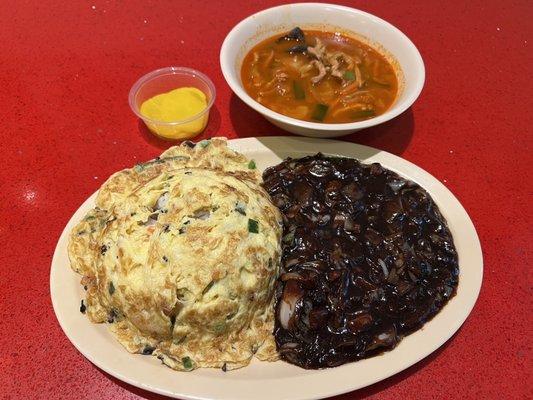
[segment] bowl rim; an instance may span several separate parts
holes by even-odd
[[[154,70],[140,77],[132,86],[129,92],[128,99],[129,106],[135,115],[144,121],[153,124],[171,126],[182,125],[196,120],[209,112],[214,103],[216,96],[216,89],[210,78],[205,74],[197,70],[191,68],[185,67],[170,66]],[[201,111],[188,118],[177,121],[163,121],[147,117],[140,113],[140,111],[136,104],[135,99],[136,95],[143,85],[152,80],[163,75],[179,75],[187,75],[198,78],[206,84],[210,92],[210,97],[205,108]]]
[[[285,124],[318,131],[347,131],[363,129],[383,123],[396,117],[411,107],[419,96],[425,83],[425,66],[420,52],[411,40],[400,30],[390,23],[370,13],[351,7],[326,3],[293,3],[273,7],[262,10],[247,17],[236,24],[225,37],[220,50],[220,64],[223,75],[227,83],[236,95],[249,106],[267,118],[271,118]],[[327,7],[343,12],[355,13],[375,21],[387,28],[404,41],[407,46],[411,48],[417,71],[412,92],[400,102],[394,104],[381,115],[366,120],[349,123],[324,123],[305,121],[283,115],[264,106],[247,94],[239,80],[239,73],[234,74],[230,72],[235,61],[229,59],[229,50],[244,25],[252,22],[259,16],[263,14],[272,13],[289,8],[293,10],[306,7],[320,9]],[[404,67],[398,62],[400,68]],[[390,53],[394,55],[390,50],[386,48]]]

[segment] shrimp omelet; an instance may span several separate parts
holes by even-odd
[[[96,205],[72,231],[68,249],[72,269],[83,276],[82,280],[86,293],[85,307],[88,318],[95,323],[109,323],[110,331],[129,352],[155,355],[171,368],[178,370],[190,370],[201,367],[220,367],[225,370],[246,366],[254,355],[261,360],[274,360],[278,358],[273,337],[273,293],[279,267],[282,226],[281,215],[261,186],[261,177],[254,162],[228,148],[225,138],[216,138],[196,144],[189,142],[169,149],[156,159],[112,175],[102,186],[97,196]]]

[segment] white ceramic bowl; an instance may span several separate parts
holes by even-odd
[[[385,122],[399,115],[412,105],[421,92],[425,78],[425,68],[419,51],[406,35],[389,23],[371,14],[352,8],[336,5],[316,3],[300,3],[279,6],[261,11],[243,20],[232,29],[226,37],[222,45],[220,56],[221,69],[227,82],[236,95],[248,105],[260,113],[272,123],[280,128],[299,135],[315,137],[332,137],[341,136]],[[240,73],[243,58],[253,46],[265,39],[289,30],[295,27],[339,30],[363,40],[387,55],[390,60],[399,67],[397,72],[401,83],[399,93],[393,105],[383,114],[371,119],[354,123],[332,124],[309,122],[296,119],[275,112],[263,106],[247,94],[242,85]]]

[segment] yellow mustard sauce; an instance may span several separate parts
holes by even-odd
[[[204,130],[207,124],[208,118],[208,112],[190,121],[181,123],[179,122],[187,120],[204,111],[207,106],[207,99],[205,94],[197,88],[191,87],[181,87],[168,92],[157,95],[143,102],[140,108],[140,112],[144,117],[153,121],[144,120],[146,124],[151,131],[157,135],[165,138],[174,139],[188,139],[196,136]]]

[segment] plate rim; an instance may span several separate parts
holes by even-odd
[[[242,391],[252,393],[259,399],[255,385],[259,382],[266,382],[269,391],[266,398],[279,398],[295,400],[310,400],[333,396],[362,388],[388,378],[414,365],[434,352],[448,341],[458,330],[470,314],[475,305],[481,289],[483,274],[483,259],[480,241],[471,219],[463,206],[448,188],[431,174],[409,161],[388,152],[371,147],[354,143],[335,140],[285,136],[267,136],[233,139],[228,140],[228,145],[238,151],[245,152],[261,152],[273,146],[284,146],[289,153],[313,154],[318,151],[299,150],[295,147],[317,145],[324,154],[345,155],[342,153],[352,153],[352,157],[367,162],[373,158],[386,157],[387,163],[386,168],[403,175],[397,168],[410,170],[408,179],[416,181],[426,180],[436,187],[432,191],[422,185],[432,196],[436,202],[445,195],[458,215],[452,219],[462,218],[472,246],[470,257],[475,261],[475,274],[472,288],[465,296],[466,304],[447,326],[446,334],[440,334],[437,340],[403,364],[394,368],[383,368],[387,371],[362,381],[334,382],[319,388],[309,382],[316,375],[322,375],[327,379],[331,375],[341,371],[355,370],[369,360],[378,360],[382,357],[393,358],[403,342],[415,334],[427,336],[424,332],[431,322],[442,318],[442,311],[446,310],[459,295],[459,291],[442,310],[420,330],[408,336],[394,349],[378,356],[346,364],[337,368],[318,370],[301,370],[301,375],[284,378],[229,380],[241,393],[227,393],[218,397],[216,390],[192,393],[187,392],[186,387],[177,392],[174,388],[156,386],[131,377],[121,371],[109,367],[105,360],[97,359],[75,336],[66,322],[60,302],[58,280],[62,271],[58,270],[59,259],[65,256],[68,237],[71,228],[94,202],[98,191],[89,196],[75,211],[65,226],[57,242],[52,259],[50,274],[50,293],[54,312],[63,332],[78,351],[96,366],[120,380],[145,390],[172,397],[191,400],[230,399],[244,399]],[[273,392],[278,387],[269,384],[278,383],[282,386],[295,380],[299,390]],[[91,324],[84,315],[89,327],[107,329],[104,324]],[[179,372],[168,369],[176,377],[190,377],[194,372],[181,376]],[[197,380],[203,382],[212,377],[199,375]],[[339,145],[343,146],[341,151],[326,151]],[[134,356],[121,347],[123,355],[131,356],[133,362]],[[433,193],[437,190],[443,193],[436,200]],[[355,153],[367,154],[368,158],[358,158]],[[462,276],[463,266],[460,261],[460,276]],[[78,281],[79,276],[69,270]],[[458,238],[454,236],[454,241],[457,247]],[[228,385],[223,385],[226,392]],[[111,334],[106,333],[115,341]],[[229,373],[234,374],[241,370]]]

